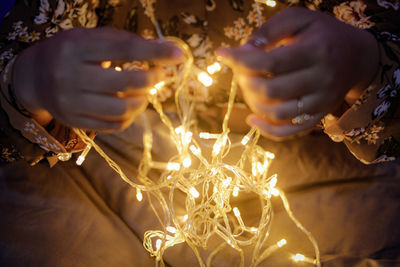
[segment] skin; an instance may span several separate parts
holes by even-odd
[[[14,83],[16,96],[20,102],[42,126],[48,124],[53,118],[68,126],[101,131],[117,131],[126,128],[147,106],[146,91],[163,78],[162,69],[155,67],[145,71],[124,71],[118,72],[111,68],[105,69],[100,66],[102,61],[148,61],[165,64],[172,64],[180,62],[183,55],[182,51],[170,43],[144,39],[134,34],[109,28],[97,28],[95,29],[75,29],[58,33],[54,36],[27,49],[18,58],[14,67]]]
[[[249,125],[258,127],[264,135],[278,140],[307,130],[315,126],[325,114],[335,111],[344,100],[347,95],[359,95],[369,84],[377,73],[379,53],[377,43],[373,35],[368,32],[344,23],[326,14],[301,8],[289,8],[279,13],[264,23],[252,37],[251,41],[242,46],[235,48],[218,50],[218,54],[226,64],[232,67],[237,81],[243,92],[244,97],[253,114],[249,115],[246,120]],[[312,119],[300,125],[293,125],[290,120],[298,115],[297,100],[302,99],[304,106],[302,112],[313,115]],[[260,39],[269,40],[264,47],[255,47],[252,40]]]

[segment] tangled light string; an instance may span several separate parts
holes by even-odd
[[[142,201],[144,191],[148,196],[150,205],[162,226],[162,230],[149,230],[145,232],[143,244],[145,248],[156,260],[156,266],[164,266],[163,255],[167,248],[184,242],[194,251],[200,266],[210,266],[215,255],[228,245],[237,251],[241,257],[240,266],[244,266],[245,258],[243,247],[253,246],[250,267],[257,266],[278,249],[286,245],[286,239],[282,239],[273,245],[267,245],[273,214],[271,198],[279,196],[288,215],[294,223],[309,239],[315,249],[315,258],[310,258],[300,254],[293,255],[292,260],[306,262],[320,266],[320,254],[317,243],[314,238],[293,215],[287,199],[282,191],[277,188],[277,175],[267,176],[267,170],[275,155],[257,145],[260,134],[256,128],[252,128],[242,139],[240,143],[232,143],[230,137],[228,123],[234,103],[237,87],[233,79],[227,109],[223,122],[221,133],[198,132],[195,126],[194,102],[192,96],[197,92],[189,92],[188,81],[198,78],[207,88],[214,81],[210,75],[220,71],[221,67],[217,62],[207,68],[207,72],[201,70],[193,64],[193,56],[188,45],[176,37],[167,37],[166,40],[173,42],[181,48],[185,56],[185,63],[175,71],[176,75],[173,79],[159,83],[149,90],[148,99],[158,113],[162,122],[167,126],[178,153],[167,162],[157,162],[152,159],[153,134],[145,114],[141,114],[144,127],[143,141],[144,147],[142,159],[139,165],[136,182],[128,178],[117,164],[91,139],[81,130],[75,129],[76,134],[88,145],[77,160],[78,166],[82,164],[92,146],[121,177],[126,182],[136,189],[137,200]],[[252,193],[258,196],[260,200],[261,213],[257,227],[250,227],[244,223],[239,209],[231,205],[231,199],[237,197],[240,192]],[[162,105],[158,98],[159,91],[168,84],[176,86],[175,103],[180,125],[176,126],[164,112]],[[210,255],[204,263],[197,248],[208,248],[209,240],[216,235],[224,240]],[[176,214],[174,201],[177,190],[185,195],[185,209],[186,213],[183,217]],[[241,147],[242,152],[235,165],[224,162],[232,147]],[[164,38],[155,18],[152,4],[148,1],[147,10],[160,38]],[[149,172],[154,168],[162,171],[160,179],[156,182],[149,178]],[[208,143],[213,142],[211,152],[203,152],[205,138]],[[111,67],[110,62],[106,62],[102,67]],[[159,205],[157,209],[153,204],[154,198]],[[116,67],[115,71],[121,71],[121,67]],[[161,192],[168,192],[168,198]],[[271,3],[272,0],[258,2]]]

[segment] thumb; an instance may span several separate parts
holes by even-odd
[[[318,13],[305,8],[292,7],[294,8],[289,8],[282,11],[265,22],[250,38],[249,43],[255,46],[260,47],[264,47],[271,44],[276,43],[280,41],[285,38],[295,36],[309,26],[314,20],[315,16]]]

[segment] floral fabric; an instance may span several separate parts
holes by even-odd
[[[280,2],[268,1],[269,5],[257,4],[251,0],[209,0],[205,1],[167,0],[35,0],[29,1],[17,0],[13,9],[3,23],[0,35],[0,72],[2,72],[2,91],[7,92],[12,76],[7,74],[12,68],[10,62],[23,50],[37,42],[50,37],[57,32],[77,27],[94,27],[109,26],[137,33],[146,38],[157,38],[147,10],[148,2],[153,5],[164,36],[176,36],[187,42],[191,48],[195,57],[195,65],[201,69],[215,62],[215,50],[219,47],[235,46],[246,40],[260,25],[259,14],[263,22],[280,10],[293,4],[328,13],[340,20],[356,27],[370,31],[378,40],[380,48],[380,69],[374,80],[357,101],[353,104],[339,117],[329,113],[323,120],[324,131],[335,141],[343,141],[354,155],[365,163],[393,160],[400,155],[400,124],[398,107],[400,83],[400,28],[399,0],[385,1],[379,0],[375,1],[289,0]],[[23,137],[40,146],[46,151],[55,154],[78,151],[82,147],[68,128],[53,122],[53,131],[40,127],[30,118],[21,113],[17,105],[8,105],[6,99],[2,99],[2,106],[9,118],[9,126],[18,130],[12,141],[16,142]],[[214,85],[207,89],[195,80],[190,85],[194,90],[202,91],[203,95],[198,100],[198,114],[202,114],[214,107],[221,107],[227,100],[231,75],[226,67]],[[172,98],[174,88],[165,88],[162,95],[163,99],[167,104]],[[39,128],[40,137],[34,138],[31,134]],[[10,143],[0,141],[1,149]],[[243,105],[242,101],[239,96],[238,105]],[[128,63],[124,68],[130,68]]]

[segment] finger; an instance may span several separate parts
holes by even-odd
[[[101,33],[101,30],[105,30],[100,28],[93,32],[81,41],[81,53],[86,61],[95,62],[110,60],[139,61],[162,60],[167,60],[180,61],[183,56],[183,52],[176,46],[170,42],[159,40],[147,40],[137,35],[124,31],[110,29],[106,29],[107,34]]]
[[[249,115],[246,121],[250,126],[256,127],[260,130],[261,134],[268,137],[269,136],[280,138],[289,137],[307,130],[313,127],[323,118],[323,114],[319,113],[314,115],[311,119],[307,121],[302,124],[297,125],[287,124],[278,125],[269,123],[268,121],[261,117],[255,114]]]
[[[96,94],[87,93],[82,95],[75,105],[74,109],[74,113],[80,116],[84,116],[99,120],[102,120],[112,122],[119,122],[128,120],[136,113],[143,110],[143,108],[147,106],[147,101],[146,96],[133,97],[129,97],[123,98],[111,96]]]
[[[241,73],[246,72],[253,72],[261,74],[269,73],[275,75],[296,71],[310,66],[315,63],[314,53],[310,53],[308,42],[297,42],[286,46],[282,46],[268,51],[261,49],[253,48],[249,49],[247,44],[241,47],[232,49],[230,48],[219,49],[217,53],[225,64]]]
[[[269,43],[276,43],[285,38],[294,36],[305,29],[309,25],[313,22],[317,13],[313,11],[303,8],[294,7],[286,9],[274,16],[268,20],[252,35],[251,40],[264,39],[268,40]]]
[[[252,76],[240,74],[236,75],[238,82],[242,89],[244,94],[251,92],[251,93],[258,94],[260,98],[269,99],[277,99],[284,100],[296,98],[311,93],[320,89],[318,86],[319,82],[315,80],[316,74],[314,68],[308,68],[297,71],[270,78],[266,78],[258,76]]]
[[[309,114],[313,116],[319,113],[325,113],[328,111],[324,109],[324,105],[321,105],[322,100],[320,95],[316,94],[302,96],[301,100],[303,105],[300,111],[298,105],[298,100],[294,99],[287,101],[277,103],[273,103],[265,104],[261,101],[254,104],[253,111],[258,114],[265,117],[274,122],[278,122],[282,121],[289,122],[295,117],[302,114]]]
[[[81,74],[76,86],[84,91],[102,93],[113,93],[127,91],[135,91],[139,94],[145,94],[147,89],[163,79],[164,75],[161,69],[155,68],[145,71],[138,70],[126,71],[117,71],[113,69],[104,69],[99,66],[90,64],[87,64],[82,67],[80,72]]]
[[[83,117],[78,117],[70,119],[70,120],[66,125],[77,128],[85,130],[91,130],[109,133],[117,131],[121,131],[127,127],[127,124],[123,122],[110,122],[82,116]]]

